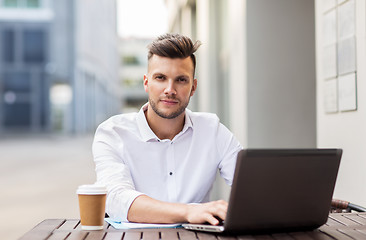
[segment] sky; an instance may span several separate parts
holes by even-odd
[[[117,15],[118,23],[118,32],[119,36],[124,37],[155,37],[166,32],[167,32],[167,11],[163,0],[117,0],[118,16]]]

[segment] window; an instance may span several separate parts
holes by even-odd
[[[3,0],[3,6],[6,7],[18,7],[18,1],[16,0]]]
[[[13,8],[39,8],[41,4],[40,5],[40,0],[3,0],[2,3],[2,4],[4,7]]]
[[[40,30],[25,30],[23,33],[23,46],[24,52],[23,56],[24,62],[29,63],[41,63],[45,61],[45,52],[46,48],[45,43],[45,35],[44,31]]]
[[[2,46],[0,46],[2,49],[2,58],[4,62],[8,62],[9,63],[14,61],[15,43],[15,35],[13,30],[7,29],[5,30],[3,30],[1,35],[2,39]]]
[[[4,92],[11,91],[15,92],[16,93],[29,93],[31,90],[30,74],[26,72],[5,72],[3,76],[4,83],[3,84],[3,88]]]
[[[40,1],[38,0],[27,0],[26,3],[26,7],[31,8],[39,8],[40,6]]]
[[[123,64],[128,65],[138,65],[139,63],[139,61],[137,57],[132,55],[127,55],[122,57]]]
[[[30,126],[31,122],[31,104],[29,103],[15,103],[10,105],[6,104],[4,107],[4,124],[5,126],[14,127],[26,127]]]

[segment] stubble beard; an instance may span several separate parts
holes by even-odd
[[[162,118],[167,119],[173,119],[181,115],[185,110],[189,103],[189,101],[185,102],[181,107],[177,109],[178,110],[169,114],[166,114],[159,110],[157,106],[156,107],[156,102],[154,102],[150,97],[149,99],[149,103],[151,107],[156,114]]]

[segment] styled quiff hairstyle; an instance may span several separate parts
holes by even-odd
[[[153,55],[157,55],[162,57],[175,58],[180,58],[185,59],[183,58],[191,57],[194,69],[193,75],[194,75],[196,66],[196,59],[194,54],[201,44],[201,42],[197,40],[194,44],[190,38],[179,34],[172,34],[168,33],[160,36],[155,39],[152,43],[147,46],[148,50],[148,60],[150,60]]]

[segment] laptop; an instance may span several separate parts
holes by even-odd
[[[342,153],[342,149],[245,149],[238,153],[235,172],[231,190],[227,214],[226,218],[222,225],[214,226],[207,224],[182,224],[185,229],[214,232],[234,233],[239,232],[253,233],[313,230],[326,223],[328,216]]]

